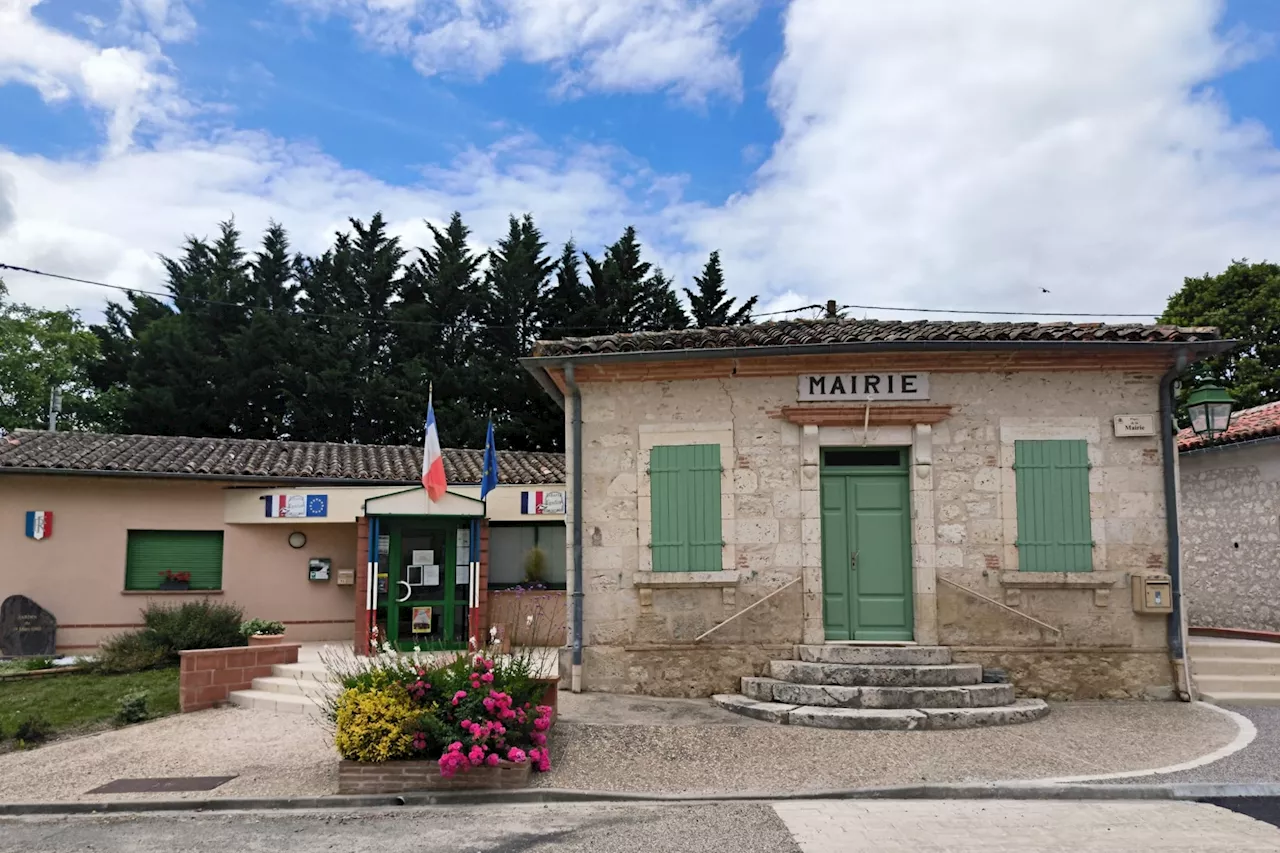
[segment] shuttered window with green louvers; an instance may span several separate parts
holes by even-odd
[[[223,536],[222,531],[174,531],[130,530],[128,534],[125,586],[126,590],[159,590],[165,582],[165,572],[190,574],[189,588],[193,590],[220,590],[222,581]]]
[[[1015,442],[1015,470],[1019,565],[1021,571],[1044,572],[1087,572],[1093,569],[1093,541],[1091,532],[1088,452],[1085,440],[1025,440]]]
[[[649,464],[651,492],[651,534],[652,566],[654,571],[718,571],[722,569],[721,478],[720,446],[715,444],[702,445],[656,446],[651,449]]]

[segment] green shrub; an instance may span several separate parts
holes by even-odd
[[[46,740],[53,734],[53,728],[50,722],[42,716],[36,715],[31,715],[26,717],[18,723],[14,736],[15,740],[22,746],[37,744]]]
[[[148,697],[146,692],[139,691],[127,694],[121,697],[114,718],[116,725],[126,725],[144,721],[149,718]]]
[[[240,632],[245,638],[255,634],[270,635],[281,635],[285,633],[286,628],[283,622],[256,618],[245,622],[240,627]]]
[[[535,546],[529,550],[525,556],[523,565],[526,583],[541,583],[545,582],[548,566],[548,558],[546,552]]]
[[[159,642],[173,651],[175,661],[177,651],[195,649],[221,648],[246,645],[247,641],[240,631],[244,611],[234,605],[198,601],[185,603],[176,607],[152,604],[143,611],[143,621],[147,629],[155,635]]]
[[[96,657],[88,666],[91,671],[103,674],[120,674],[138,672],[172,665],[177,659],[176,651],[162,642],[152,631],[143,630],[116,635],[103,642]]]
[[[54,668],[54,659],[46,656],[40,657],[28,658],[21,660],[21,669],[28,671],[33,671]]]

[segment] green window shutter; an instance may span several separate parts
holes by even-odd
[[[1090,517],[1089,465],[1086,441],[1082,440],[1015,441],[1015,462],[1019,565],[1021,571],[1062,572],[1092,571],[1093,546]]]
[[[722,566],[721,497],[720,445],[654,446],[650,455],[652,565],[654,571],[720,571]]]
[[[159,531],[129,530],[127,544],[125,590],[145,590],[158,589],[163,581],[161,573],[167,571],[191,573],[190,588],[194,590],[220,590],[222,580],[223,535],[222,531]]]

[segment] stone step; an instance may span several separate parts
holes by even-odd
[[[272,667],[273,676],[295,679],[307,679],[324,683],[330,681],[330,676],[328,671],[322,664],[311,662],[306,663],[278,664]]]
[[[978,664],[956,664],[911,666],[838,664],[797,661],[770,661],[770,674],[773,678],[798,684],[885,687],[934,687],[975,685],[982,681],[982,666]]]
[[[1015,699],[1013,686],[1009,684],[980,684],[940,687],[855,687],[824,685],[797,684],[769,678],[747,677],[742,679],[742,694],[758,701],[825,707],[895,709],[988,707],[1011,704]]]
[[[820,645],[800,645],[795,648],[796,659],[805,662],[864,665],[946,665],[952,663],[951,648],[938,646],[868,646],[833,644]]]
[[[1258,658],[1270,660],[1280,660],[1280,644],[1253,640],[1243,640],[1212,638],[1192,638],[1189,647],[1193,661],[1203,658]]]
[[[1208,702],[1219,705],[1224,705],[1280,707],[1280,688],[1269,692],[1243,692],[1229,691],[1209,693],[1202,693],[1201,698]]]
[[[279,713],[303,714],[319,717],[323,713],[321,707],[309,696],[251,689],[231,692],[228,697],[229,703],[242,707]]]
[[[711,697],[716,706],[749,717],[775,723],[823,728],[853,730],[943,730],[973,728],[1029,722],[1043,718],[1049,711],[1047,704],[1040,699],[1021,699],[1007,705],[988,707],[901,709],[880,709],[827,707],[758,701],[739,694],[722,694]]]
[[[326,682],[322,682],[307,678],[299,678],[272,676],[255,678],[252,682],[252,690],[284,694],[323,697],[337,691],[337,686]]]
[[[1272,660],[1257,658],[1197,658],[1192,659],[1193,674],[1198,678],[1212,676],[1269,677],[1280,679],[1280,659]]]
[[[1233,675],[1197,675],[1195,679],[1196,685],[1202,693],[1210,694],[1229,693],[1261,693],[1280,692],[1280,679],[1273,677],[1244,677]]]

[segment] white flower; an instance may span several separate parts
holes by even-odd
[[[528,615],[526,619],[526,625],[531,626],[534,621],[534,615]]]
[[[491,639],[496,639],[498,634],[498,630],[496,626],[492,626],[489,630],[489,632]]]

